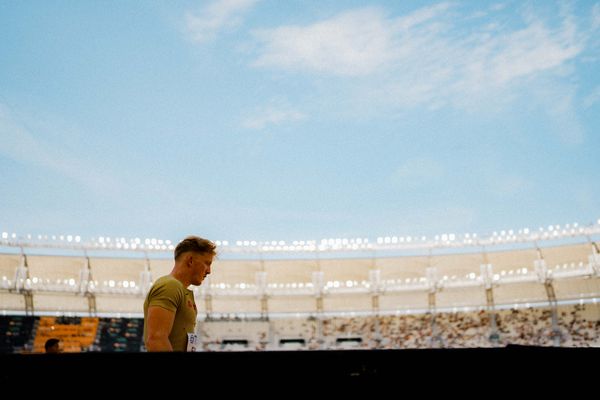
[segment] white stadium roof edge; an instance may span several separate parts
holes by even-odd
[[[578,238],[591,238],[600,234],[600,218],[595,222],[584,226],[577,223],[562,225],[551,225],[534,229],[528,228],[499,230],[489,234],[466,233],[462,234],[444,233],[429,237],[420,235],[388,236],[378,237],[374,240],[369,238],[323,238],[319,240],[297,240],[290,242],[279,240],[258,241],[254,240],[216,240],[220,255],[255,254],[343,253],[402,251],[409,251],[482,248],[506,245],[524,244]],[[160,253],[171,254],[175,246],[174,242],[168,239],[111,237],[105,236],[93,237],[87,240],[78,235],[67,234],[53,235],[20,235],[16,233],[0,232],[0,248],[26,248],[93,251],[111,251],[153,254]]]
[[[561,226],[557,225],[536,229],[505,230],[486,235],[466,234],[462,235],[444,234],[433,238],[388,236],[374,240],[330,238],[319,241],[271,242],[240,241],[232,242],[218,241],[218,256],[206,281],[195,289],[200,319],[209,312],[214,316],[251,318],[264,315],[266,303],[270,318],[297,316],[380,315],[422,313],[431,309],[429,293],[435,293],[437,311],[453,312],[485,309],[489,304],[486,298],[487,289],[492,289],[496,309],[548,306],[550,301],[546,283],[551,282],[557,305],[600,303],[600,258],[598,246],[600,225],[599,221],[586,227],[576,224]],[[96,316],[140,317],[145,292],[154,278],[169,273],[172,266],[172,242],[156,239],[96,238],[86,241],[75,235],[37,236],[1,232],[0,237],[0,313],[17,314],[24,312],[23,291],[34,293],[35,315],[89,315],[87,295],[94,293]],[[317,314],[315,298],[320,298],[321,311]]]

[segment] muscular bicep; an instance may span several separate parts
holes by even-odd
[[[158,306],[148,306],[147,327],[148,331],[146,347],[147,347],[148,351],[168,351],[172,349],[169,338],[175,317],[175,312],[166,309]]]

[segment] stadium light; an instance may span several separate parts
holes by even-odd
[[[294,241],[289,244],[283,240],[258,241],[254,240],[237,240],[230,245],[229,241],[221,240],[215,242],[221,249],[221,253],[273,253],[330,252],[398,251],[409,250],[431,250],[435,249],[490,246],[517,243],[532,243],[542,240],[556,240],[583,237],[587,239],[591,236],[600,234],[600,218],[596,223],[586,226],[581,226],[577,223],[567,224],[562,228],[557,224],[532,230],[528,228],[493,231],[491,235],[479,235],[475,233],[458,234],[452,233],[437,234],[430,240],[426,236],[394,235],[379,236],[372,242],[367,238],[325,238],[318,240],[308,240]],[[85,240],[79,235],[20,235],[3,231],[0,236],[0,246],[26,248],[50,248],[70,250],[103,250],[165,253],[174,249],[173,241],[169,240],[153,238],[140,239],[139,237],[128,239],[124,237],[114,238],[106,236]]]

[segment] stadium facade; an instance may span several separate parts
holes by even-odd
[[[433,237],[382,237],[372,241],[365,238],[344,239],[336,238],[292,242],[218,241],[219,255],[207,280],[194,290],[199,310],[198,329],[206,350],[241,349],[271,350],[280,348],[319,349],[339,346],[368,348],[439,347],[486,347],[531,340],[543,345],[574,346],[600,346],[600,279],[599,222],[588,226],[552,226],[536,230],[500,231],[487,236],[446,234]],[[19,236],[5,231],[0,239],[0,313],[4,318],[17,317],[33,318],[35,325],[20,351],[39,349],[41,326],[52,327],[57,318],[78,320],[96,319],[95,329],[104,324],[105,333],[122,328],[125,333],[130,320],[139,329],[144,296],[155,278],[171,272],[173,244],[168,240],[100,237],[83,242],[79,236]],[[100,349],[97,343],[81,345],[81,351]],[[131,333],[139,344],[139,332],[132,329]]]

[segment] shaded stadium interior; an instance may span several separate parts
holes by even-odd
[[[194,290],[199,309],[198,330],[203,346],[194,354],[146,354],[142,343],[143,321],[141,311],[144,295],[154,278],[168,273],[173,263],[164,253],[120,253],[65,251],[60,254],[41,247],[3,246],[6,251],[0,254],[0,352],[3,379],[8,382],[30,376],[52,378],[64,373],[83,379],[90,372],[151,373],[150,365],[176,362],[194,369],[200,365],[205,378],[219,379],[224,373],[249,379],[305,377],[316,381],[326,378],[348,382],[383,379],[390,382],[399,372],[407,375],[432,366],[452,373],[455,363],[497,363],[532,356],[531,364],[557,363],[559,359],[578,364],[597,356],[600,345],[600,266],[596,242],[589,235],[561,242],[519,243],[476,250],[468,246],[390,254],[386,252],[358,252],[342,257],[336,252],[266,257],[262,254],[222,256],[215,261],[210,279]],[[61,372],[51,367],[58,359],[42,353],[44,340],[51,336],[62,337],[63,354],[58,357]],[[474,367],[473,374],[482,373]]]

